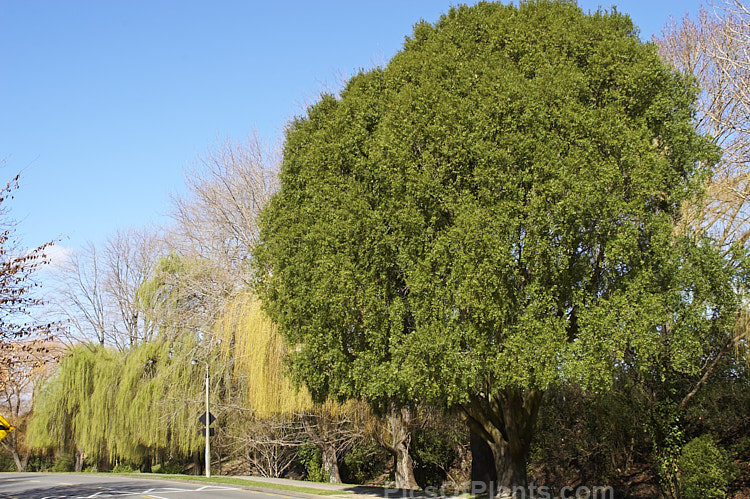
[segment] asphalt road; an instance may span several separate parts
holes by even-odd
[[[138,478],[101,475],[46,473],[0,473],[0,499],[64,499],[133,498],[162,499],[195,499],[206,498],[229,499],[297,499],[293,493],[270,493],[253,491],[234,487],[230,485],[215,485],[198,482],[194,483],[154,478]]]

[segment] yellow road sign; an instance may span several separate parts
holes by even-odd
[[[1,415],[0,416],[0,441],[2,441],[14,428],[15,427],[11,426],[9,422]]]

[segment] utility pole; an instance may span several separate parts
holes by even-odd
[[[209,369],[209,365],[208,361],[204,361],[205,367],[205,374],[204,378],[205,384],[205,413],[198,420],[204,425],[205,443],[205,476],[210,478],[211,474],[210,467],[211,462],[210,447],[210,438],[212,429],[210,427],[214,419],[209,410],[209,390],[210,384]],[[195,359],[191,360],[191,364],[196,365],[200,362]]]
[[[206,423],[205,434],[205,476],[210,478],[211,474],[210,465],[211,467],[210,456],[210,431],[209,424]],[[209,422],[210,413],[209,408],[209,365],[207,361],[205,364],[206,369],[205,374],[205,410],[207,423]]]

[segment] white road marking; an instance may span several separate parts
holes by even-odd
[[[162,494],[167,494],[173,492],[198,492],[216,490],[241,490],[233,487],[207,485],[195,489],[171,487],[157,488],[150,488],[143,491],[131,490],[122,490],[108,489],[99,491],[89,495],[65,495],[47,496],[41,499],[91,499],[115,496],[134,496],[151,497],[157,499],[169,499],[154,494],[154,492]],[[66,484],[58,483],[58,485],[71,485],[76,486],[73,484]]]

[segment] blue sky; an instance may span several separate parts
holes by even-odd
[[[20,221],[18,234],[23,245],[33,246],[58,237],[63,248],[78,248],[88,241],[99,243],[118,229],[166,222],[170,194],[182,192],[183,169],[224,138],[241,140],[256,130],[268,142],[280,138],[285,122],[302,111],[323,90],[337,88],[339,82],[359,69],[385,63],[398,51],[414,23],[422,19],[433,22],[453,4],[448,0],[299,2],[279,0],[272,2],[228,0],[134,0],[80,1],[0,0],[0,158],[5,164],[0,173],[1,182],[22,170],[21,187],[12,203],[12,215]],[[692,0],[640,1],[619,1],[618,10],[630,14],[647,40],[670,19],[698,11],[699,2]],[[611,2],[579,1],[583,10],[611,7]]]

